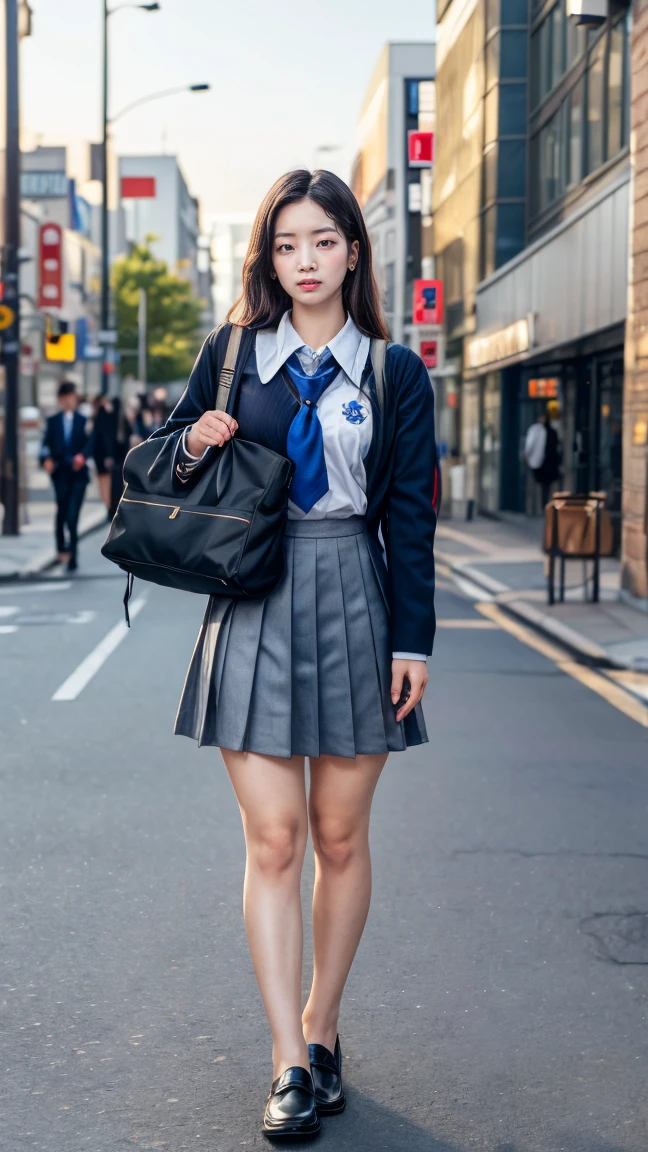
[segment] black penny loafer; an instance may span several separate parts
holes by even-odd
[[[318,1044],[309,1044],[310,1068],[314,1087],[317,1112],[322,1115],[330,1115],[342,1112],[345,1107],[345,1099],[342,1083],[342,1057],[339,1036],[337,1036],[334,1053],[330,1052],[325,1046]]]
[[[315,1095],[311,1073],[302,1067],[295,1066],[287,1069],[273,1082],[265,1110],[263,1125],[263,1132],[272,1139],[292,1139],[296,1137],[315,1135],[319,1132],[321,1125],[315,1102]]]

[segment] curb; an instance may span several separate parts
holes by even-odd
[[[567,625],[550,617],[526,601],[511,599],[517,593],[498,581],[484,574],[469,562],[453,560],[441,552],[437,552],[438,558],[460,579],[468,580],[482,591],[490,601],[512,618],[532,628],[546,638],[558,643],[562,648],[579,662],[594,669],[618,686],[618,681],[607,672],[637,670],[626,665],[620,665],[611,660],[605,650],[594,642],[588,640]],[[648,708],[645,697],[625,685],[624,690]]]
[[[22,568],[18,566],[12,573],[4,573],[0,575],[0,584],[14,582],[23,580],[27,581],[44,573],[58,563],[56,551],[51,547],[46,548],[48,549],[34,555]],[[106,511],[102,504],[101,509],[97,509],[92,515],[88,516],[84,525],[78,532],[78,540],[83,539],[103,526],[107,526]]]

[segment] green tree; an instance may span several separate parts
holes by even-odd
[[[195,297],[190,283],[169,272],[166,262],[156,259],[148,245],[155,238],[147,236],[145,245],[134,245],[130,254],[116,261],[112,273],[112,287],[118,337],[118,348],[122,353],[119,367],[121,376],[136,373],[137,367],[139,289],[144,288],[147,294],[147,374],[149,383],[163,383],[189,376],[199,347],[200,317],[204,302]]]

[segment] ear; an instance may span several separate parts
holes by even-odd
[[[357,264],[359,257],[359,250],[360,246],[358,240],[354,240],[349,247],[348,267],[350,271],[354,270]]]

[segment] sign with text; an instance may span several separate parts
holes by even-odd
[[[156,179],[152,177],[123,176],[121,179],[121,199],[156,198]]]
[[[431,167],[434,157],[434,132],[412,130],[408,132],[408,159],[409,167]]]
[[[443,284],[441,280],[427,280],[419,279],[414,281],[413,312],[412,316],[414,324],[441,324],[443,320]]]
[[[38,304],[39,308],[61,308],[63,301],[63,273],[62,228],[57,224],[50,221],[41,225],[39,231],[39,285]]]
[[[47,199],[68,197],[68,179],[65,171],[36,171],[22,170],[20,177],[20,193],[22,198],[29,199]]]
[[[528,394],[530,398],[557,398],[559,393],[559,382],[557,378],[534,378],[528,380]]]
[[[420,345],[420,355],[423,362],[427,368],[436,368],[438,361],[438,344],[437,340],[421,340]]]

